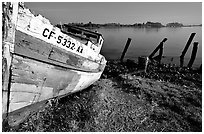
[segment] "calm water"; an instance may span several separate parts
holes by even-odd
[[[196,60],[194,64],[194,66],[200,66],[202,57],[202,27],[192,27],[172,28],[168,28],[164,27],[166,28],[100,28],[96,30],[103,34],[105,40],[101,53],[108,59],[119,59],[126,43],[127,39],[130,38],[132,39],[131,43],[125,57],[126,58],[137,60],[138,55],[139,56],[148,56],[165,37],[168,39],[164,44],[164,50],[163,55],[168,57],[162,61],[169,62],[179,65],[179,60],[178,58],[183,50],[189,37],[192,32],[195,32],[196,34],[192,42],[199,42],[199,46],[198,48]],[[188,64],[189,59],[191,55],[193,43],[192,43],[187,52],[185,56],[186,60],[185,61],[185,65]],[[172,56],[175,60],[171,61],[170,60]]]

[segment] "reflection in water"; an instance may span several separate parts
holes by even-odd
[[[156,32],[156,33],[160,31],[161,28],[144,28],[146,33],[148,34],[148,33],[152,32]]]
[[[202,50],[202,27],[193,27],[171,28],[165,28],[167,27],[161,28],[133,28],[129,27],[125,28],[121,28],[100,28],[96,30],[103,34],[105,40],[102,49],[101,53],[108,59],[119,59],[126,43],[127,39],[130,38],[132,39],[131,43],[127,52],[125,56],[125,58],[136,59],[140,56],[148,56],[164,38],[165,38],[169,39],[164,43],[164,51],[163,55],[171,58],[172,57],[174,57],[173,61],[169,60],[166,61],[173,62],[177,62],[177,60],[184,48],[189,37],[192,32],[195,32],[196,34],[191,45],[188,50],[185,57],[190,58],[192,50],[192,45],[195,41],[199,42],[199,46],[196,59],[195,64],[201,64]]]

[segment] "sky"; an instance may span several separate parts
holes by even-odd
[[[25,5],[27,7],[36,14],[40,14],[50,20],[52,24],[61,24],[74,22],[81,23],[86,23],[90,22],[99,24],[110,23],[132,24],[139,23],[145,23],[148,21],[155,22],[159,22],[165,25],[171,22],[177,22],[185,24],[183,25],[194,24],[202,24],[202,2],[26,2]]]

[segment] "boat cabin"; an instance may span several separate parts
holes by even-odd
[[[89,47],[97,53],[100,53],[101,48],[104,40],[102,35],[99,33],[95,32],[82,28],[74,26],[68,25],[69,24],[64,24],[60,26],[61,32],[62,32],[78,40],[84,44]]]

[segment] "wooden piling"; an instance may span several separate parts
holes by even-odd
[[[184,59],[184,57],[193,39],[196,33],[191,33],[190,37],[189,38],[183,51],[182,52],[181,56],[180,57],[180,67],[183,67]]]
[[[146,73],[149,60],[149,58],[145,56],[142,56],[138,57],[138,66],[139,70],[144,70],[145,74]]]
[[[163,54],[163,44],[164,44],[164,42],[166,42],[167,41],[167,38],[164,38],[156,48],[156,49],[150,54],[149,59],[151,59],[152,60],[154,55],[155,55],[156,52],[159,50],[159,55],[158,56],[156,56],[159,59],[159,62],[161,62],[162,54]],[[160,49],[160,50],[159,50]]]
[[[193,46],[192,55],[191,53],[191,58],[188,64],[188,67],[191,68],[193,64],[196,57],[198,45],[198,42],[194,42]]]
[[[163,43],[160,47],[158,58],[159,62],[160,65],[161,61],[163,53]]]
[[[131,37],[130,39],[129,37],[127,41],[124,49],[120,59],[121,63],[123,61],[124,57],[129,46],[131,41]]]

